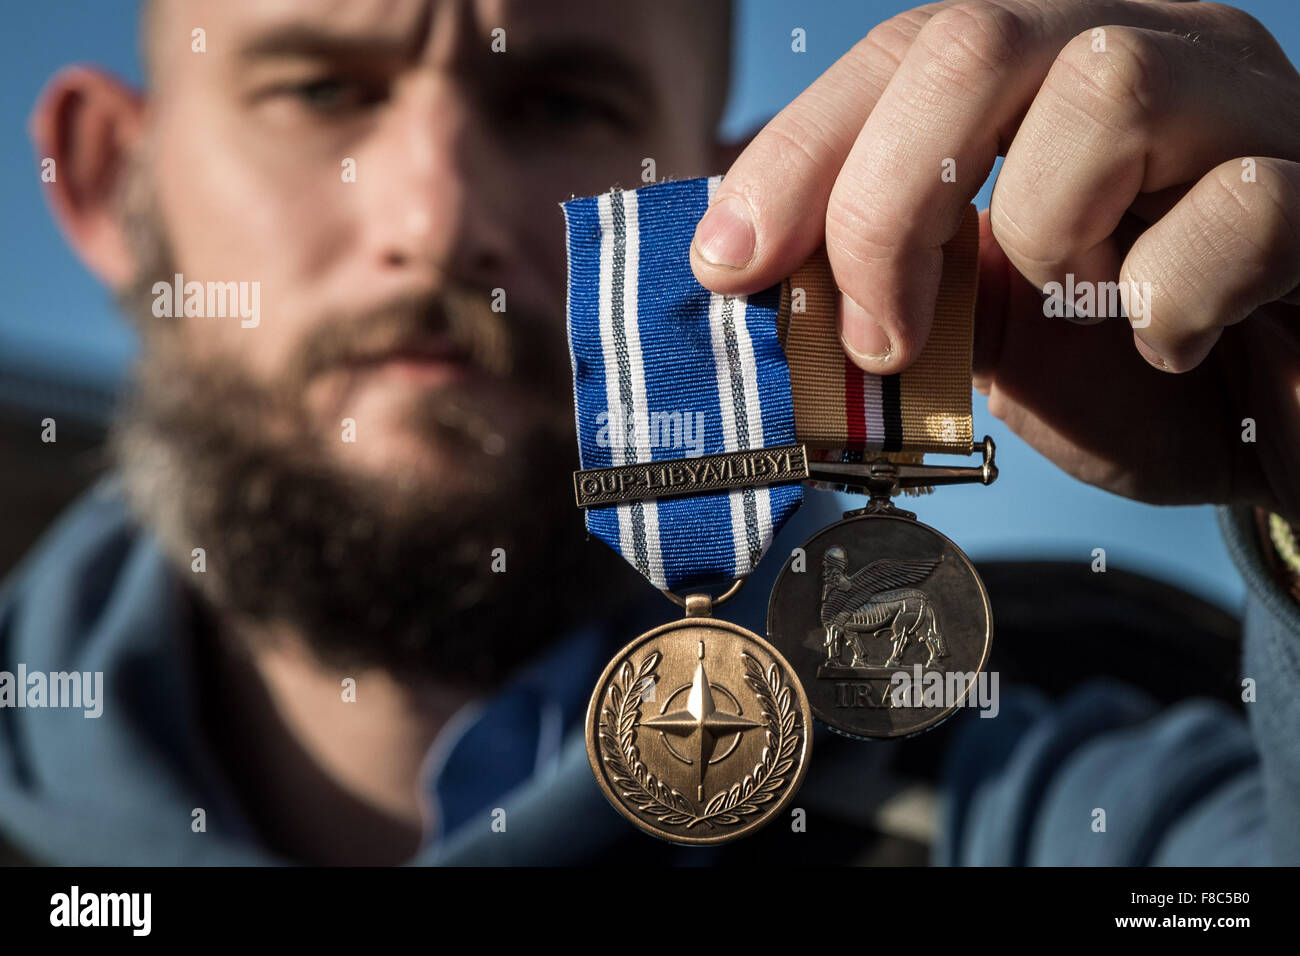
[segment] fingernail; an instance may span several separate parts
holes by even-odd
[[[756,244],[756,234],[747,203],[739,197],[728,196],[716,202],[708,209],[697,228],[695,242],[698,253],[709,264],[725,268],[739,269],[748,265],[754,255]]]
[[[1146,361],[1155,368],[1165,371],[1169,371],[1170,369],[1165,359],[1161,356],[1143,340],[1139,337],[1135,335],[1134,340],[1135,347]]]
[[[841,341],[847,351],[856,359],[878,361],[886,359],[893,350],[892,342],[882,326],[865,310],[847,295],[840,296],[841,317]]]

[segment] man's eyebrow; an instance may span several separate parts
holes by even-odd
[[[364,35],[342,33],[304,24],[290,24],[262,32],[252,37],[238,48],[238,57],[248,61],[281,57],[317,57],[337,59],[359,59],[406,56],[413,52],[411,43],[407,38],[378,34]]]
[[[502,58],[504,67],[524,73],[535,73],[574,78],[589,82],[614,84],[646,101],[653,100],[653,84],[647,70],[637,62],[604,45],[575,41],[569,41],[542,45],[529,49],[520,49]]]
[[[508,71],[566,77],[593,83],[613,85],[647,103],[654,101],[654,86],[646,69],[634,60],[602,44],[580,41],[561,41],[515,50],[500,58],[500,65]],[[281,57],[318,57],[336,59],[388,58],[418,55],[418,50],[407,38],[379,34],[365,35],[342,33],[304,24],[291,24],[268,30],[251,38],[238,48],[238,57],[248,61]]]

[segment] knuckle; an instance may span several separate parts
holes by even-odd
[[[1206,15],[1212,15],[1223,23],[1222,31],[1231,35],[1238,41],[1251,41],[1264,45],[1272,46],[1274,39],[1268,29],[1253,15],[1238,7],[1216,2],[1197,3],[1197,12]]]
[[[896,249],[907,246],[913,232],[906,215],[894,211],[893,191],[873,179],[868,169],[844,169],[831,190],[825,218],[825,234],[828,253],[834,258],[839,257],[856,265],[867,264],[888,258]]]
[[[822,154],[828,141],[826,130],[811,115],[805,114],[783,114],[772,122],[765,131],[766,153],[763,164],[769,175],[773,169],[806,177],[809,170],[820,167],[824,160]]]
[[[1254,182],[1244,182],[1239,161],[1222,164],[1208,177],[1214,188],[1192,192],[1194,208],[1204,230],[1215,232],[1222,236],[1223,254],[1234,259],[1252,273],[1262,275],[1294,275],[1296,262],[1300,255],[1300,189],[1295,181],[1281,172],[1273,162],[1257,159]]]
[[[1124,130],[1149,124],[1165,107],[1173,93],[1174,79],[1171,64],[1157,40],[1147,31],[1117,26],[1097,28],[1105,31],[1105,50],[1094,50],[1095,37],[1092,30],[1080,33],[1059,53],[1047,82],[1055,92],[1097,122]]]
[[[1265,187],[1261,190],[1267,197],[1268,211],[1271,217],[1287,228],[1285,236],[1292,254],[1300,254],[1300,179],[1293,175],[1287,175],[1276,160],[1265,159],[1257,163],[1256,185]],[[1232,179],[1237,189],[1244,185],[1239,174],[1240,164],[1228,164],[1233,173]]]
[[[897,245],[897,233],[882,228],[878,219],[862,215],[857,202],[848,202],[833,195],[826,214],[825,238],[828,255],[834,260],[848,261],[857,266],[869,264],[886,258]]]
[[[930,18],[918,35],[916,42],[930,57],[932,67],[954,79],[966,80],[973,76],[990,73],[1001,76],[1015,69],[1024,58],[1027,35],[1024,25],[1015,11],[984,0],[970,0],[939,11]]]
[[[1025,277],[1040,285],[1056,276],[1062,263],[1067,262],[1074,250],[1064,236],[1054,231],[1047,230],[1032,216],[1024,218],[1016,216],[1016,204],[998,200],[996,194],[990,208],[990,227],[997,244]]]
[[[900,65],[907,51],[924,25],[924,18],[917,18],[918,11],[910,11],[895,16],[876,25],[855,46],[855,52],[861,53],[874,52],[882,55],[892,62],[895,67]]]
[[[1221,164],[1210,174],[1209,181],[1215,188],[1203,191],[1199,190],[1193,192],[1193,206],[1206,227],[1216,223],[1227,226],[1241,218],[1252,219],[1259,213],[1258,198],[1261,191],[1249,188],[1238,174],[1239,168],[1229,164]],[[1267,167],[1256,167],[1257,182],[1249,185],[1258,185],[1258,178],[1265,175]]]

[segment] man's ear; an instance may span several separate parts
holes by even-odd
[[[44,88],[31,115],[29,129],[42,169],[42,187],[54,217],[76,254],[109,288],[119,288],[133,276],[134,264],[123,227],[120,203],[121,178],[126,175],[131,151],[139,144],[144,126],[144,97],[110,75],[88,67],[74,66],[57,73]]]

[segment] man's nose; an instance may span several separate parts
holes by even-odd
[[[451,81],[432,80],[415,85],[397,102],[376,131],[370,163],[374,168],[365,210],[368,253],[376,265],[384,271],[414,273],[418,279],[430,273],[476,285],[490,284],[505,266],[512,234],[495,209],[492,197],[507,190],[506,184],[490,182],[499,166],[491,155],[490,144],[471,105]]]

